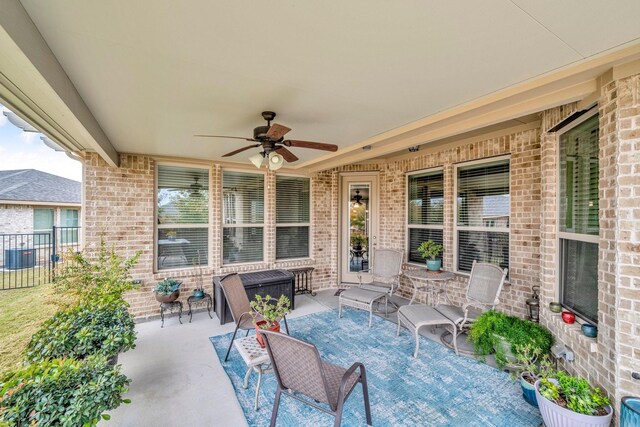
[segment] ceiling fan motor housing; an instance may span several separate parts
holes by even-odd
[[[270,126],[259,126],[253,129],[253,139],[260,141],[261,141],[265,138]]]

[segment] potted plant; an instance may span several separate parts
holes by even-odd
[[[204,298],[203,277],[202,269],[199,264],[200,256],[200,252],[198,249],[197,253],[197,257],[192,258],[192,264],[195,270],[196,286],[193,291],[193,299],[200,299]]]
[[[366,248],[368,243],[367,238],[364,234],[358,231],[356,231],[351,234],[350,239],[351,248],[357,251],[361,251],[364,248]]]
[[[160,282],[154,287],[153,291],[155,295],[157,301],[161,303],[169,303],[174,301],[178,298],[180,294],[180,290],[181,282],[175,279],[171,278],[166,278]]]
[[[175,231],[170,231],[166,233],[167,239],[172,241],[176,240],[177,234],[177,232]]]
[[[511,373],[513,379],[517,379],[523,392],[523,397],[526,402],[537,408],[538,406],[537,399],[535,393],[535,382],[543,376],[549,377],[555,374],[554,366],[547,354],[541,356],[541,350],[538,348],[534,348],[529,344],[522,346],[518,346],[516,358],[518,363],[518,368]]]
[[[522,353],[522,349],[529,345],[533,351],[538,351],[542,354],[547,354],[554,342],[552,334],[542,325],[494,310],[489,310],[477,318],[470,328],[468,338],[473,343],[475,352],[482,356],[494,353],[498,367],[503,368],[508,365],[517,366],[518,355]]]
[[[262,334],[260,334],[260,330],[265,330],[279,332],[280,328],[279,320],[283,318],[290,310],[290,302],[287,296],[283,295],[277,300],[269,295],[266,295],[264,298],[259,295],[255,295],[255,300],[249,303],[253,311],[252,314],[256,328],[256,338],[261,347],[264,348],[265,344]],[[275,304],[270,302],[275,300]]]
[[[613,415],[613,411],[609,399],[597,388],[592,387],[585,378],[571,376],[561,371],[554,373],[555,378],[545,377],[538,379],[535,384],[536,396],[544,423],[548,427],[583,426],[609,426]]]
[[[421,243],[417,250],[421,254],[422,258],[428,258],[426,262],[427,269],[431,271],[440,271],[442,259],[436,259],[443,251],[443,245],[438,244],[431,240],[428,240]]]

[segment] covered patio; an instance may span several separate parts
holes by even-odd
[[[352,287],[373,263],[376,248],[402,251],[402,275],[392,297],[400,303],[432,304],[425,292],[414,294],[416,283],[406,272],[425,266],[418,247],[428,239],[444,247],[437,257],[452,276],[445,286],[449,303],[463,305],[474,260],[509,270],[496,310],[523,318],[530,314],[526,302],[536,286],[540,294],[539,320],[575,358],[560,365],[606,392],[617,415],[623,395],[640,396],[640,173],[640,4],[618,0],[610,3],[505,1],[457,4],[424,3],[374,4],[363,1],[334,4],[196,2],[186,6],[171,2],[101,3],[21,0],[5,0],[0,15],[0,101],[63,148],[83,158],[82,246],[90,253],[103,239],[125,258],[141,252],[131,276],[141,288],[126,295],[139,330],[138,348],[120,356],[125,372],[133,378],[131,404],[112,413],[117,425],[236,424],[247,422],[209,338],[234,330],[198,312],[192,324],[178,325],[173,317],[159,328],[160,307],[151,290],[167,276],[181,281],[183,305],[197,286],[214,296],[213,277],[258,271],[313,269],[306,286],[321,296],[299,295],[292,318],[336,307],[335,290]],[[549,307],[555,301],[579,319],[570,325]],[[598,326],[597,337],[587,337],[580,329],[586,323]]]

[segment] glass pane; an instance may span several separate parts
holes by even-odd
[[[476,165],[458,169],[457,224],[464,226],[495,227],[509,227],[509,207],[510,203],[509,188],[509,161],[502,161],[496,163]]]
[[[276,259],[305,258],[309,256],[309,226],[293,227],[276,227]]]
[[[78,210],[72,209],[63,209],[61,212],[61,227],[78,227]]]
[[[357,272],[362,270],[368,268],[367,264],[369,249],[369,213],[368,209],[370,190],[370,184],[350,184],[349,236],[349,249],[350,253],[348,259],[350,272]]]
[[[33,227],[34,233],[41,233],[34,236],[34,245],[44,245],[49,244],[52,240],[52,232],[54,221],[54,213],[53,209],[34,209],[33,214],[34,222]]]
[[[491,263],[499,266],[502,268],[509,268],[509,233],[482,231],[474,231],[458,230],[458,271],[466,272],[470,272],[474,260],[481,262]]]
[[[591,321],[597,324],[598,294],[598,280],[597,276],[598,256],[598,244],[564,239],[560,239],[561,253],[561,286],[562,304]]]
[[[264,175],[239,172],[223,171],[223,218],[224,224],[260,224],[264,223]]]
[[[158,224],[209,224],[209,176],[207,168],[205,169],[158,165],[158,191],[157,196]]]
[[[158,270],[174,268],[181,268],[200,265],[207,265],[208,255],[208,228],[175,228],[171,229],[158,229]]]
[[[425,263],[426,259],[421,256],[417,249],[423,241],[431,240],[442,245],[443,243],[443,230],[409,228],[409,262]],[[442,260],[442,255],[436,258]]]
[[[223,228],[223,263],[227,264],[253,262],[258,262],[263,261],[263,227],[236,227],[232,228]]]
[[[280,176],[276,176],[276,223],[308,223],[310,220],[310,178]]]
[[[598,116],[594,116],[560,136],[560,231],[580,234],[599,235],[598,213],[599,203],[598,189],[599,185],[599,163]]]
[[[444,196],[443,189],[443,173],[441,171],[425,174],[409,176],[409,203],[408,210],[409,224],[415,224],[428,225],[432,224],[443,225],[443,219]]]

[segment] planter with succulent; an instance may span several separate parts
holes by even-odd
[[[609,399],[598,388],[592,387],[586,379],[579,377],[573,377],[559,370],[551,377],[544,376],[536,381],[535,386],[536,396],[544,423],[548,427],[583,426],[609,426],[613,415],[613,410]]]
[[[171,278],[166,278],[160,282],[154,287],[153,291],[155,295],[157,301],[161,303],[170,303],[178,299],[180,294],[180,290],[181,282],[175,279]]]
[[[279,321],[290,311],[290,300],[284,294],[277,300],[269,295],[264,296],[256,295],[254,301],[249,302],[253,311],[252,314],[256,328],[256,339],[262,348],[266,347],[260,330],[265,330],[279,332],[280,327]]]
[[[538,406],[537,399],[535,393],[535,383],[539,378],[554,376],[556,371],[553,363],[547,354],[541,356],[541,350],[538,348],[534,348],[529,344],[522,346],[518,346],[516,356],[518,367],[516,370],[511,372],[512,378],[517,379],[523,392],[523,397],[526,402],[537,408]]]
[[[193,299],[200,299],[204,298],[204,285],[202,268],[199,263],[200,261],[200,252],[198,249],[197,253],[197,257],[192,258],[192,264],[194,268],[194,273],[196,285],[193,291]]]
[[[552,335],[547,328],[539,324],[513,316],[509,316],[496,310],[491,310],[484,313],[471,325],[468,337],[473,344],[475,353],[484,356],[495,352],[495,357],[498,367],[503,368],[507,366],[514,368],[518,368],[518,358],[522,356],[522,351],[527,346],[543,355],[548,353],[554,341]]]
[[[442,259],[436,259],[443,251],[443,245],[438,244],[431,240],[428,240],[421,243],[417,249],[423,258],[427,258],[426,263],[427,269],[431,271],[440,271]]]

